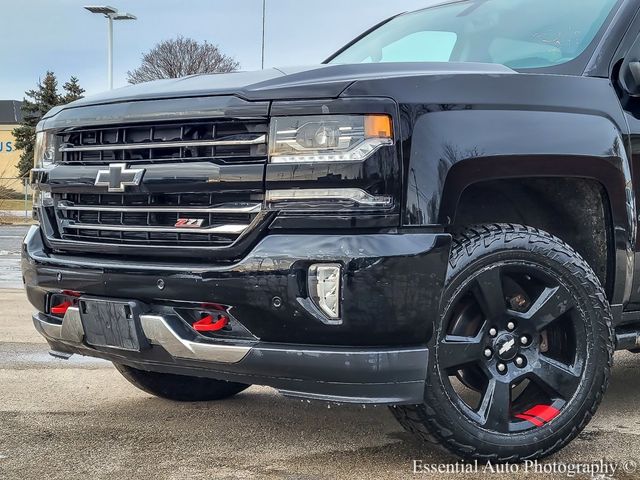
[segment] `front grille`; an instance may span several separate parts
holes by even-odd
[[[217,163],[262,162],[266,161],[268,124],[263,120],[217,120],[179,123],[161,123],[107,127],[77,128],[64,130],[58,134],[60,146],[60,162],[84,165],[98,165],[121,162],[130,164],[139,163],[179,162],[209,160]]]
[[[128,245],[191,246],[224,247],[231,245],[252,228],[261,212],[262,195],[204,193],[184,194],[109,194],[59,193],[54,195],[55,214],[60,238],[64,240]],[[188,221],[188,226],[176,226]]]
[[[51,246],[59,251],[155,256],[194,256],[205,255],[222,259],[237,258],[262,232],[267,214],[262,211],[264,196],[264,168],[267,158],[268,118],[217,118],[203,120],[165,121],[107,126],[85,126],[65,128],[57,132],[57,166],[48,174],[52,185],[53,207],[44,208],[42,217]],[[112,190],[96,181],[106,166],[117,163],[144,171],[139,184],[121,185],[125,192]]]

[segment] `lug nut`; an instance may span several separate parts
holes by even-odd
[[[525,360],[523,357],[519,356],[515,358],[515,364],[519,367],[523,367],[525,364]]]
[[[510,303],[512,309],[519,311],[525,311],[528,305],[527,304],[527,299],[524,295],[520,294],[517,295],[509,299],[509,303]]]
[[[489,335],[492,337],[496,337],[497,335],[497,329],[495,328],[491,328],[489,331]]]
[[[515,322],[511,321],[507,324],[507,328],[510,332],[511,331],[515,330],[516,326]]]
[[[507,366],[503,363],[498,363],[497,368],[497,370],[501,373],[505,373],[507,369]]]
[[[526,346],[529,344],[529,338],[526,336],[522,336],[520,339],[520,341],[521,345]]]
[[[491,358],[493,354],[492,350],[489,348],[488,348],[484,350],[484,356],[487,358]]]

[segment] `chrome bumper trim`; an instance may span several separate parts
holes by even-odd
[[[141,323],[145,335],[151,344],[161,346],[174,358],[231,364],[239,362],[251,351],[252,346],[241,346],[222,344],[203,343],[184,339],[173,329],[164,317],[155,315],[140,315]],[[32,318],[38,331],[47,339],[74,346],[92,348],[84,343],[84,332],[78,307],[69,307],[60,325],[43,320],[37,313]]]
[[[236,363],[240,361],[248,354],[251,349],[249,346],[240,346],[221,344],[213,344],[194,342],[181,338],[171,327],[164,317],[153,315],[141,315],[141,319],[142,327],[150,343],[161,346],[166,350],[175,358],[198,360],[223,363]]]
[[[82,343],[84,336],[84,332],[78,307],[69,307],[64,317],[61,325],[45,322],[34,316],[34,322],[38,321],[39,329],[46,337],[66,343],[77,344]]]

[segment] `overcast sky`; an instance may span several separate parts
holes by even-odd
[[[55,72],[61,84],[72,75],[77,76],[89,95],[106,89],[106,19],[83,10],[83,5],[101,3],[89,0],[0,0],[2,7],[0,11],[0,99],[22,99],[26,90],[34,87],[38,79],[49,69]],[[126,72],[138,67],[142,53],[152,48],[157,42],[180,34],[219,45],[224,53],[234,56],[240,63],[243,70],[260,69],[260,55],[262,0],[107,0],[106,4],[139,16],[137,21],[115,22],[114,82],[116,87],[126,85]],[[287,66],[319,63],[345,43],[376,23],[396,13],[416,9],[433,4],[435,0],[267,0],[266,66]]]

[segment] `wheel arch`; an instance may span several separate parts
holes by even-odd
[[[630,296],[634,262],[633,253],[637,226],[635,199],[632,191],[631,170],[624,133],[626,126],[614,110],[608,113],[586,109],[551,107],[547,110],[522,106],[512,109],[501,109],[497,107],[453,107],[449,110],[442,106],[440,111],[424,112],[413,121],[410,142],[404,145],[406,163],[404,213],[403,222],[405,226],[451,225],[455,220],[460,200],[467,189],[482,182],[497,181],[520,181],[524,179],[570,179],[598,184],[602,191],[603,207],[607,212],[606,228],[613,245],[611,272],[615,272],[608,294],[612,304],[625,304]],[[569,198],[570,192],[562,192]]]
[[[628,183],[619,166],[620,158],[551,155],[528,160],[521,157],[508,156],[478,159],[458,163],[449,171],[443,190],[441,207],[438,213],[438,222],[453,227],[471,223],[504,222],[522,223],[548,231],[574,247],[590,264],[605,287],[611,304],[623,304],[628,299],[633,267],[633,258],[631,254],[632,234],[635,230],[633,197],[627,192]],[[482,163],[482,169],[478,168],[478,162]]]

